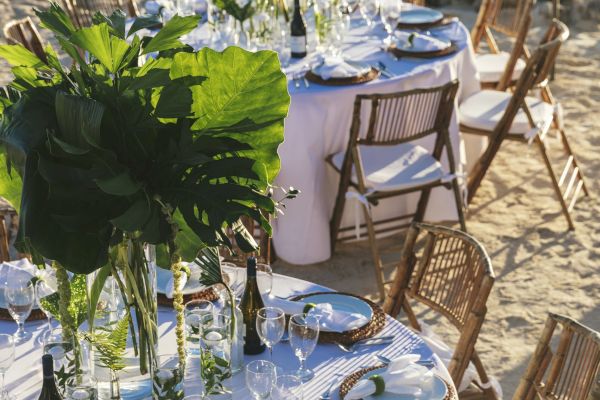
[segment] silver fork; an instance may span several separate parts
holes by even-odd
[[[386,337],[371,338],[365,339],[358,341],[351,345],[345,345],[341,343],[337,343],[337,345],[341,350],[345,352],[352,353],[356,350],[357,347],[364,346],[381,345],[385,344],[389,344],[393,342],[394,338],[393,336],[384,336]]]
[[[325,392],[320,395],[319,399],[322,400],[330,400],[331,398],[331,393],[332,389],[336,386],[337,382],[337,380],[333,380],[330,385],[326,390]],[[337,373],[333,375],[335,376],[339,376],[342,374],[338,373]]]
[[[429,368],[434,368],[435,364],[433,360],[420,360],[415,363]],[[373,356],[375,357],[375,358],[382,362],[386,366],[390,364],[392,360],[384,356],[378,354]]]

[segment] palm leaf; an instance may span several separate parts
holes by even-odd
[[[216,247],[203,247],[198,254],[194,262],[201,267],[200,283],[205,286],[212,286],[223,282],[223,278],[220,261],[218,250]]]

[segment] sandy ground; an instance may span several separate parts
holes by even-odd
[[[470,232],[484,243],[492,259],[497,279],[488,304],[488,315],[478,342],[477,348],[489,372],[500,380],[507,399],[511,397],[533,351],[548,311],[567,314],[596,329],[600,329],[600,227],[598,194],[600,190],[600,118],[597,113],[600,107],[600,25],[581,21],[572,26],[572,36],[562,50],[552,88],[564,107],[568,135],[585,173],[592,197],[579,202],[574,212],[577,230],[569,233],[544,167],[535,149],[519,144],[505,144],[470,208],[467,221]],[[367,242],[339,247],[334,257],[325,263],[300,267],[292,266],[279,261],[274,264],[275,271],[311,280],[337,289],[373,297],[376,287],[372,271],[372,263]],[[0,0],[0,23],[30,14],[32,6],[43,7],[45,0]],[[403,241],[400,236],[381,240],[390,276]],[[470,6],[448,10],[460,15],[467,25],[472,25],[475,15]],[[550,140],[549,144],[557,161],[561,156],[559,141]],[[6,83],[10,75],[3,64],[0,68],[0,84]],[[453,328],[441,321],[436,330],[440,333],[451,332]],[[545,19],[537,16],[535,26],[543,26]]]

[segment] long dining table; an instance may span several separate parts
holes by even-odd
[[[344,377],[363,367],[378,365],[374,355],[378,354],[391,359],[406,354],[420,354],[422,359],[433,360],[435,373],[453,388],[451,379],[445,366],[418,335],[388,315],[385,327],[377,336],[395,336],[392,344],[363,347],[359,352],[350,354],[342,351],[335,344],[319,344],[308,358],[307,366],[315,371],[315,377],[303,386],[303,400],[316,400],[333,382],[332,399],[339,399],[338,392],[339,385]],[[6,388],[17,400],[37,400],[42,384],[41,358],[43,353],[42,338],[46,328],[46,321],[26,323],[26,328],[33,336],[24,343],[17,345],[15,361],[6,374]],[[284,297],[332,290],[317,284],[282,275],[274,274],[272,295]],[[159,307],[159,353],[168,354],[175,353],[175,313],[171,308]],[[201,393],[200,363],[199,358],[190,358],[187,362],[185,384],[185,395]],[[279,343],[273,348],[273,362],[289,371],[297,368],[299,364],[288,343]],[[252,399],[245,386],[244,373],[238,372],[232,379],[233,400]],[[13,333],[16,329],[16,323],[7,321],[0,321],[0,333]],[[256,359],[268,359],[268,352],[255,356],[245,356],[245,364]]]

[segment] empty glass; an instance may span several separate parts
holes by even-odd
[[[256,269],[257,271],[257,281],[260,291],[262,295],[268,295],[271,293],[273,281],[273,274],[272,269],[268,264],[257,263]]]
[[[381,0],[380,9],[381,19],[385,27],[387,34],[384,44],[388,46],[393,43],[393,38],[392,34],[395,29],[401,12],[402,0]]]
[[[39,308],[43,311],[46,316],[47,320],[47,330],[45,335],[49,335],[52,330],[52,321],[53,315],[48,309],[46,301],[44,299],[54,293],[54,291],[46,282],[42,280],[38,280],[35,285],[36,302]]]
[[[297,373],[302,382],[306,382],[310,380],[314,377],[314,372],[305,366],[306,359],[313,351],[317,343],[319,335],[319,324],[316,318],[302,314],[297,314],[290,317],[288,331],[290,339],[290,344],[294,353],[298,358],[300,362],[300,367]]]
[[[280,342],[285,330],[285,314],[282,309],[273,307],[266,307],[260,309],[257,314],[256,322],[257,332],[263,343],[269,348],[270,358],[271,362],[273,360],[272,353],[273,346]]]
[[[5,334],[0,334],[0,400],[11,400],[13,399],[8,393],[5,388],[4,381],[5,374],[14,362],[15,356],[15,341],[13,336]]]
[[[227,276],[229,281],[228,284],[234,293],[236,297],[242,297],[246,284],[246,268],[238,266],[234,264],[223,261],[222,266],[224,272]],[[261,295],[268,295],[271,293],[273,280],[273,275],[272,268],[266,264],[258,263],[256,267],[257,271],[257,281]]]
[[[11,273],[14,268],[8,272],[7,281],[5,284],[5,292],[6,301],[9,312],[18,325],[18,329],[15,335],[17,345],[27,340],[31,337],[31,333],[25,331],[24,324],[31,312],[35,298],[34,287],[29,277],[27,278],[23,277],[22,271]],[[18,277],[15,279],[12,277]]]
[[[271,395],[274,400],[300,400],[303,398],[302,387],[302,383],[300,378],[296,375],[291,374],[278,370],[276,383]]]
[[[277,377],[276,372],[276,368],[274,364],[268,361],[262,360],[257,360],[249,363],[246,367],[246,385],[255,399],[268,399],[276,382]]]
[[[214,313],[214,307],[211,302],[203,300],[193,300],[186,303],[184,309],[184,313],[186,332],[186,346],[187,354],[191,356],[199,356],[200,352],[199,341],[200,341],[201,327],[203,317]]]
[[[366,22],[368,26],[374,26],[376,17],[379,10],[379,0],[360,0],[360,11],[361,15]]]

